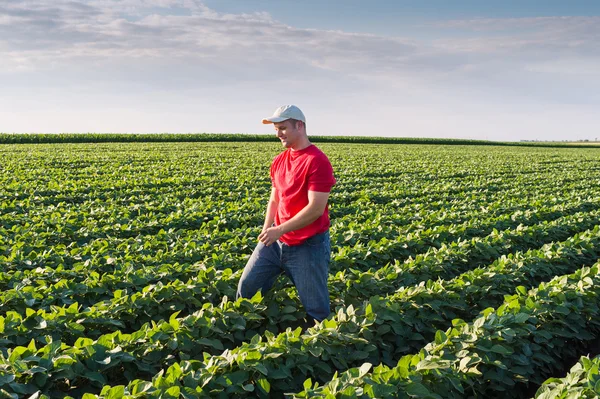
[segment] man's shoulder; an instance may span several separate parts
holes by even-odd
[[[309,156],[314,159],[318,161],[325,161],[329,162],[329,160],[326,154],[319,148],[315,145],[314,144],[311,146],[311,150]]]

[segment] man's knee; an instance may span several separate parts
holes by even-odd
[[[236,298],[252,298],[261,288],[264,295],[271,287],[276,278],[281,272],[280,266],[275,263],[275,259],[279,257],[279,253],[271,253],[278,249],[274,247],[266,247],[260,242],[249,259],[239,280],[236,294]]]
[[[236,299],[243,298],[251,298],[257,291],[258,290],[253,290],[248,281],[247,276],[242,275],[238,284],[236,296]]]

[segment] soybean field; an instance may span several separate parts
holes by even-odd
[[[260,234],[270,190],[269,164],[282,149],[278,142],[141,142],[119,143],[0,144],[0,398],[271,398],[543,398],[596,397],[600,394],[600,277],[600,148],[558,148],[473,145],[317,143],[331,161],[337,181],[330,196],[332,258],[329,279],[332,315],[315,327],[301,328],[305,314],[294,287],[283,275],[272,290],[249,299],[235,300],[236,285]]]

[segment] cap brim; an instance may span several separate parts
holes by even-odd
[[[265,124],[277,123],[282,122],[290,118],[278,117],[270,117],[268,118],[262,119],[262,123]]]

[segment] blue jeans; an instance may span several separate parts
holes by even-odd
[[[245,267],[238,285],[237,297],[251,298],[259,289],[264,294],[271,288],[276,279],[281,273],[285,273],[291,280],[297,289],[301,301],[309,317],[322,322],[330,313],[330,304],[327,284],[331,250],[329,231],[314,235],[301,244],[293,246],[289,246],[279,241],[267,247],[263,243],[259,242]]]

